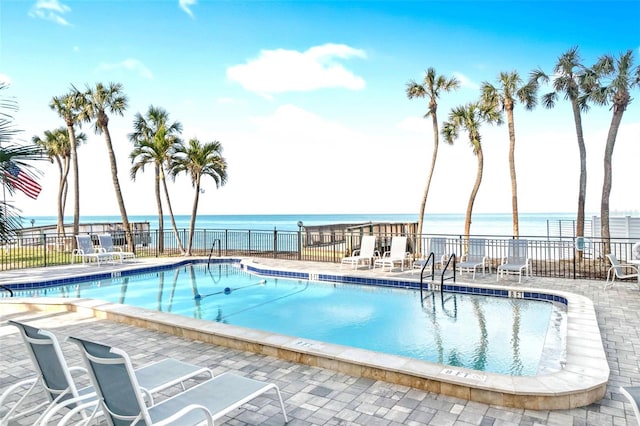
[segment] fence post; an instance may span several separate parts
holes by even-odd
[[[277,252],[278,248],[277,239],[277,231],[276,227],[274,227],[273,236],[273,257],[276,258],[277,258]]]
[[[302,221],[298,221],[297,223],[298,229],[298,234],[297,232],[298,240],[298,260],[302,260],[302,247],[303,243],[302,238],[302,229],[304,225]]]
[[[44,261],[44,265],[46,268],[47,264],[47,244],[46,233],[44,233],[42,234],[43,238],[43,245]]]

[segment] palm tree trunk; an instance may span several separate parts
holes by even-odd
[[[161,199],[160,188],[160,176],[159,165],[156,163],[154,163],[155,174],[154,189],[155,196],[157,205],[158,217],[158,231],[159,235],[158,242],[158,249],[160,253],[164,253],[164,224],[163,211]]]
[[[116,159],[114,153],[108,126],[101,126],[105,136],[105,141],[107,145],[108,154],[110,162],[112,178],[115,192],[121,216],[126,239],[129,249],[133,252],[135,252],[135,247],[127,214],[119,183]]]
[[[513,234],[515,238],[519,238],[519,221],[517,189],[517,185],[515,163],[515,128],[513,114],[513,104],[511,107],[506,109],[510,144],[509,151],[509,166],[511,182],[512,202],[512,212]]]
[[[434,138],[434,143],[432,155],[432,159],[430,169],[424,191],[418,218],[417,241],[417,245],[416,247],[418,256],[421,257],[423,226],[426,204],[436,162],[439,143],[439,137],[437,117],[436,112],[431,113],[432,119],[432,126]]]
[[[79,197],[79,171],[77,154],[75,133],[73,123],[67,123],[68,133],[70,141],[71,155],[71,159],[73,168],[74,180],[74,210],[73,231],[73,235],[78,235],[79,231],[80,212]],[[77,243],[73,242],[75,248]]]
[[[199,199],[200,189],[200,176],[198,175],[196,182],[196,190],[192,210],[190,222],[189,234],[189,238],[187,250],[187,255],[191,256],[192,244],[194,235],[195,223],[196,218]]]
[[[58,167],[59,171],[59,185],[57,197],[57,220],[56,231],[59,236],[64,236],[64,211],[63,196],[65,184],[65,178],[63,164],[61,159],[57,154],[51,158],[54,159]]]
[[[161,178],[162,182],[168,209],[173,230],[181,254],[185,255],[185,250],[180,237],[177,227],[172,209],[172,205],[170,199],[168,189],[166,182],[166,177],[162,168],[160,172],[161,174]]]
[[[482,180],[483,170],[483,155],[482,150],[480,145],[479,145],[476,153],[478,164],[477,174],[476,178],[475,183],[470,196],[466,213],[465,224],[464,238],[468,241],[470,234],[470,230],[473,207],[475,200],[477,194]]]
[[[604,156],[604,171],[603,186],[601,202],[601,237],[603,241],[603,249],[605,254],[611,253],[610,242],[609,213],[609,202],[612,183],[612,157],[618,131],[624,111],[622,107],[616,108],[614,105],[614,111],[607,138]]]
[[[68,195],[69,179],[68,177],[70,172],[71,166],[71,160],[69,156],[64,158],[63,167],[63,174],[61,192],[61,208],[63,215],[62,220],[64,226],[64,213],[66,210],[66,204]],[[63,229],[62,231],[64,235],[66,232],[63,225]]]
[[[587,178],[586,153],[586,148],[584,140],[580,111],[577,99],[572,99],[571,103],[572,105],[580,158],[580,166],[579,189],[576,228],[576,237],[584,237],[585,213],[586,194]],[[576,252],[577,259],[582,260],[582,250]]]

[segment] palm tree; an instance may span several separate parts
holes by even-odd
[[[450,92],[459,88],[461,83],[454,77],[448,79],[442,75],[436,75],[435,69],[431,67],[426,71],[422,85],[410,79],[406,86],[406,94],[409,99],[429,97],[429,107],[424,116],[426,118],[430,116],[432,119],[432,126],[434,143],[433,148],[430,169],[423,194],[419,212],[417,233],[419,242],[421,242],[425,210],[426,204],[437,157],[439,142],[439,134],[437,114],[437,101],[442,91],[446,92]],[[420,252],[420,244],[416,248]]]
[[[3,190],[3,198],[0,205],[0,243],[5,244],[15,239],[17,235],[17,230],[21,228],[20,210],[11,203],[7,203],[4,197],[7,191],[11,195],[16,191],[12,180],[8,178],[10,169],[16,167],[31,177],[35,174],[33,167],[25,161],[41,159],[41,148],[36,145],[14,145],[11,140],[22,131],[14,127],[12,112],[17,110],[18,106],[15,100],[0,95],[0,179]],[[8,88],[7,84],[0,82],[0,91]]]
[[[190,176],[192,185],[195,189],[195,193],[190,222],[189,240],[185,255],[191,255],[192,244],[193,240],[196,216],[201,189],[201,180],[203,176],[209,176],[214,180],[217,189],[227,183],[227,165],[226,160],[222,155],[222,146],[220,142],[216,141],[201,144],[198,139],[192,138],[187,145],[179,146],[176,152],[176,156],[171,167],[171,172],[173,177],[182,172],[186,173]]]
[[[180,251],[185,252],[179,236],[172,209],[166,181],[165,169],[171,162],[177,147],[182,143],[178,136],[182,130],[182,126],[180,122],[168,123],[169,114],[164,109],[151,106],[144,117],[138,112],[134,120],[134,132],[129,134],[129,138],[134,144],[134,150],[129,154],[133,165],[130,172],[131,177],[134,181],[138,170],[144,170],[144,165],[153,164],[155,173],[154,188],[158,212],[159,239],[158,244],[160,253],[164,250],[164,219],[160,190],[160,182],[162,183],[172,225]]]
[[[77,154],[77,145],[75,133],[75,125],[81,123],[79,116],[79,109],[82,103],[83,97],[81,93],[76,89],[72,87],[71,91],[64,95],[52,98],[49,106],[53,110],[64,120],[67,127],[71,151],[71,164],[73,169],[74,183],[74,206],[73,235],[79,234],[80,208],[79,201],[80,197],[79,182],[79,170]]]
[[[577,46],[560,55],[554,68],[553,91],[542,96],[542,103],[547,108],[553,108],[560,94],[564,94],[564,99],[570,101],[573,113],[580,158],[580,165],[579,188],[576,231],[576,237],[584,237],[585,213],[585,207],[587,180],[586,147],[583,134],[581,112],[588,111],[588,105],[582,95],[580,84],[585,74]],[[531,74],[531,79],[537,81],[548,82],[549,78],[542,70],[534,70]]]
[[[82,104],[81,119],[86,122],[94,121],[94,127],[96,134],[104,134],[106,144],[111,167],[111,173],[116,197],[120,212],[128,246],[133,252],[135,249],[127,214],[119,182],[117,165],[110,134],[108,127],[109,119],[107,112],[122,116],[127,106],[127,98],[122,92],[122,85],[119,83],[110,83],[106,86],[101,83],[97,83],[93,88],[87,86]]]
[[[640,66],[633,67],[633,50],[628,50],[617,58],[610,55],[603,55],[586,73],[583,86],[585,90],[584,97],[598,105],[605,105],[612,104],[612,118],[607,137],[604,158],[604,174],[601,204],[601,236],[603,240],[604,253],[610,253],[609,205],[609,201],[612,184],[612,157],[618,131],[624,112],[632,99],[629,93],[631,89],[640,85]]]
[[[502,122],[500,113],[488,105],[484,105],[479,103],[470,103],[464,106],[459,106],[452,109],[449,115],[448,121],[443,124],[442,134],[448,144],[453,144],[454,140],[458,138],[460,130],[463,129],[468,132],[469,141],[478,163],[477,173],[475,183],[470,196],[466,213],[464,234],[466,239],[469,239],[472,212],[474,202],[482,180],[483,170],[483,156],[480,131],[480,127],[483,122],[500,124]]]
[[[42,148],[51,161],[56,163],[59,173],[58,203],[57,234],[65,236],[64,219],[64,215],[68,191],[68,175],[70,171],[71,159],[71,145],[68,130],[63,126],[52,131],[46,130],[43,139],[38,136],[32,137],[32,142]],[[75,136],[76,144],[86,141],[86,134],[80,133]]]
[[[482,95],[482,102],[486,104],[491,108],[506,112],[510,144],[509,153],[509,165],[511,182],[513,235],[517,238],[519,235],[517,184],[515,164],[515,145],[516,137],[513,111],[518,99],[528,111],[535,107],[536,103],[537,81],[531,80],[526,84],[522,84],[522,80],[516,71],[510,72],[501,72],[498,79],[498,88],[487,82],[483,82],[481,87]]]

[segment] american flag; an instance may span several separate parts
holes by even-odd
[[[33,199],[37,198],[41,190],[41,186],[33,179],[19,168],[15,163],[9,161],[9,166],[7,172],[7,178],[13,187],[21,191],[29,197]]]

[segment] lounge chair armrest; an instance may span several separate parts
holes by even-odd
[[[380,258],[381,256],[379,251],[377,250],[375,250],[374,253],[374,258]]]
[[[89,371],[85,368],[80,366],[72,366],[70,367],[69,368],[69,372],[74,373],[87,374],[88,372]]]
[[[639,273],[639,269],[637,266],[630,264],[622,264],[618,265],[614,265],[609,268],[609,272],[610,271],[618,267],[619,267],[625,270],[632,270],[636,273]]]
[[[205,407],[201,405],[196,404],[192,404],[183,408],[174,414],[167,418],[153,424],[156,426],[161,426],[168,425],[179,424],[178,420],[187,414],[193,411],[200,410],[203,412],[203,420],[206,420],[207,425],[214,426],[214,421],[211,412]]]

